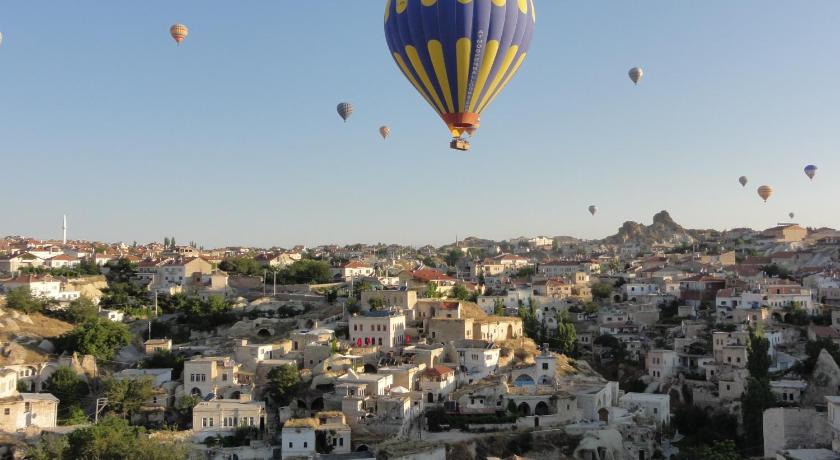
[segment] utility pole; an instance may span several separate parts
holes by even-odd
[[[277,271],[274,271],[273,274],[273,296],[277,297],[276,296],[277,292],[276,291],[276,279]]]
[[[266,283],[267,273],[267,269],[264,269],[263,283],[263,296],[267,295],[266,294]]]
[[[108,399],[106,398],[97,398],[96,402],[95,417],[95,424],[98,424],[99,415],[102,410],[106,407],[108,403]]]
[[[154,300],[155,316],[156,318],[158,315],[158,292],[159,291],[155,290]]]

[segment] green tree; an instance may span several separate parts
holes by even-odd
[[[747,364],[750,375],[753,379],[765,380],[769,379],[769,369],[772,363],[769,354],[769,341],[758,333],[751,331],[748,347],[748,360]]]
[[[108,407],[111,411],[124,418],[131,420],[131,417],[139,411],[146,401],[152,397],[154,390],[153,382],[151,378],[131,378],[118,380],[112,377],[109,377],[103,380],[104,394],[108,401]]]
[[[776,398],[769,385],[769,381],[765,379],[758,379],[751,377],[748,380],[747,388],[741,399],[741,408],[745,441],[745,453],[751,456],[761,455],[763,448],[763,414],[765,410],[775,406]]]
[[[447,297],[460,300],[467,301],[471,298],[471,294],[462,283],[457,283],[450,291]]]
[[[500,300],[498,298],[494,300],[494,310],[493,314],[497,316],[505,316],[505,307],[504,303],[501,298]]]
[[[536,274],[536,270],[533,266],[530,266],[526,267],[519,269],[514,276],[514,277],[524,279],[529,279]]]
[[[425,293],[425,297],[428,298],[436,298],[440,297],[440,293],[438,292],[438,288],[437,283],[431,281],[427,283]]]
[[[576,330],[573,323],[569,321],[567,316],[562,316],[558,322],[557,338],[556,339],[558,345],[558,349],[564,354],[571,356],[574,356],[577,344]]]
[[[46,380],[46,386],[49,392],[59,399],[58,416],[59,420],[63,421],[70,418],[73,411],[80,408],[82,399],[90,392],[87,383],[72,369],[66,366],[62,366],[57,368],[53,374]]]
[[[268,391],[275,403],[281,405],[287,405],[291,396],[301,383],[300,374],[297,368],[291,365],[282,365],[272,369],[268,374]]]
[[[140,367],[147,369],[172,369],[172,379],[175,380],[179,379],[183,371],[185,358],[181,355],[172,353],[171,351],[161,350],[156,352],[152,355],[146,358],[141,362]]]
[[[42,299],[37,298],[32,295],[30,289],[24,286],[9,291],[6,295],[6,307],[20,311],[27,314],[31,314],[43,311],[47,303]]]
[[[447,266],[452,267],[456,266],[458,262],[464,254],[460,250],[456,249],[452,249],[444,256],[444,261],[446,262]]]
[[[372,311],[375,311],[382,310],[385,304],[385,303],[382,297],[373,297],[368,300],[368,302],[369,306]]]
[[[164,242],[163,244],[165,248],[169,248],[170,244],[170,239],[167,237],[164,238]]]
[[[27,448],[24,454],[25,460],[69,460],[69,457],[65,457],[65,453],[69,448],[69,443],[66,436],[46,433],[43,433],[38,443]]]
[[[192,420],[192,410],[201,400],[200,398],[190,395],[186,395],[177,400],[174,405],[174,411],[177,416],[181,426],[184,426]]]
[[[591,290],[593,298],[597,300],[603,300],[607,299],[611,297],[613,291],[613,287],[611,284],[603,282],[599,282],[592,285]]]
[[[126,324],[117,323],[104,319],[98,318],[94,320],[77,326],[73,329],[55,339],[55,345],[60,351],[76,352],[95,356],[97,360],[110,361],[118,350],[131,342],[131,335]]]
[[[108,270],[106,277],[109,283],[127,283],[133,279],[136,275],[137,265],[126,259],[122,258],[116,261],[111,261],[107,264]]]
[[[70,303],[65,312],[65,318],[70,322],[74,324],[79,324],[93,320],[97,318],[98,307],[87,297],[83,296],[71,302]]]
[[[331,271],[330,266],[327,262],[307,259],[302,259],[291,264],[278,272],[278,282],[282,282],[282,284],[320,284],[332,281]]]
[[[681,460],[740,460],[743,458],[739,453],[736,444],[730,439],[725,440],[716,441],[709,445],[702,445],[692,449],[688,449],[688,452],[680,457]]]
[[[133,427],[125,420],[112,417],[106,417],[98,424],[73,431],[66,436],[68,444],[59,456],[53,457],[52,460],[88,459],[94,460],[120,460],[124,459],[141,460],[187,460],[187,451],[184,445],[148,439],[143,428]]]

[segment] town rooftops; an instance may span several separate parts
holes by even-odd
[[[454,370],[448,367],[440,365],[438,365],[427,369],[423,371],[423,375],[429,377],[444,377],[450,374],[454,373]]]
[[[345,269],[347,269],[371,268],[370,266],[362,262],[358,261],[352,261],[345,264],[339,266],[338,268]]]
[[[420,269],[411,272],[412,277],[420,281],[428,282],[433,281],[455,281],[456,279],[450,276],[433,269]]]
[[[297,419],[290,419],[285,422],[282,429],[291,428],[307,428],[314,429],[319,426],[319,421],[314,418],[301,418]]]
[[[43,276],[28,274],[30,275],[21,275],[17,276],[12,279],[5,282],[7,284],[27,284],[43,282],[51,282],[55,281],[52,276],[48,275],[43,275]]]
[[[365,314],[365,316],[370,317],[392,317],[399,316],[403,315],[399,312],[391,310],[381,310],[377,311],[370,311]]]
[[[819,338],[840,339],[840,332],[829,326],[812,325],[815,336]]]

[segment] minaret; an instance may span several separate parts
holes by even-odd
[[[62,227],[63,235],[63,244],[66,245],[67,243],[67,224],[66,213],[63,217],[63,223]]]

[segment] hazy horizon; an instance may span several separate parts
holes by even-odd
[[[165,235],[213,248],[236,244],[262,247],[367,242],[439,245],[472,235],[492,239],[540,235],[598,239],[613,234],[625,220],[649,224],[653,215],[664,208],[684,228],[766,228],[789,219],[809,227],[840,227],[840,214],[831,212],[839,198],[840,105],[837,21],[840,3],[821,0],[800,4],[770,4],[758,0],[681,3],[658,0],[640,4],[604,4],[536,0],[537,29],[529,55],[515,79],[484,114],[470,153],[450,151],[444,125],[397,70],[387,51],[382,26],[385,1],[351,2],[333,0],[305,3],[231,3],[218,0],[131,3],[83,1],[50,5],[19,1],[0,5],[2,122],[0,126],[0,159],[8,192],[0,235],[17,234],[45,239],[60,238],[61,214],[68,214],[69,237],[103,241],[161,241]],[[191,34],[177,47],[167,32],[175,21],[188,25]],[[344,124],[334,110],[341,101],[353,102],[356,113]],[[755,193],[761,184],[773,185],[777,193],[764,205]],[[645,79],[635,88],[626,75],[632,66],[644,67]],[[801,171],[809,162],[820,167],[813,183]],[[376,130],[385,123],[393,130],[385,142]],[[736,180],[743,174],[751,181],[744,189]],[[596,217],[586,211],[591,203],[600,207]]]

